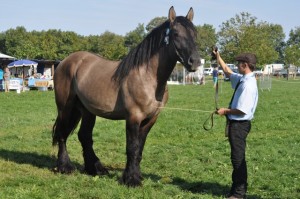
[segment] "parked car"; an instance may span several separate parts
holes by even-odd
[[[280,76],[282,72],[282,70],[284,70],[286,69],[281,69],[281,70],[277,70],[273,72],[273,76]]]
[[[255,70],[253,73],[257,76],[261,76],[263,74],[263,70],[262,69],[260,70]]]
[[[282,70],[278,70],[273,73],[274,76],[281,76],[286,77],[287,75],[287,69],[280,69]]]
[[[212,75],[213,71],[213,68],[204,68],[204,73],[203,71],[204,75]]]
[[[233,69],[237,69],[237,66],[233,64],[227,64],[228,67],[233,70]]]

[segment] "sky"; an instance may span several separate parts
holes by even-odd
[[[257,22],[264,21],[273,24],[278,24],[282,26],[287,38],[290,31],[300,26],[300,0],[146,0],[48,0],[0,0],[1,9],[0,16],[0,32],[19,26],[25,27],[27,31],[39,31],[53,29],[59,29],[63,31],[72,31],[84,36],[93,35],[100,35],[106,31],[125,36],[129,32],[133,30],[140,24],[147,25],[153,18],[157,17],[168,16],[169,7],[174,6],[176,14],[185,16],[191,6],[194,10],[194,25],[211,24],[218,32],[222,23],[238,15],[242,12],[248,12],[252,16],[257,18]]]

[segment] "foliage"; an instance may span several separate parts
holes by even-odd
[[[279,63],[284,63],[284,49],[286,45],[285,40],[284,42],[285,36],[282,26],[277,24],[269,24],[265,22],[264,23],[260,23],[265,26],[264,30],[267,32],[272,44],[270,44],[274,47],[275,51],[279,53],[279,58],[275,61]]]
[[[129,32],[124,36],[118,35],[107,31],[100,35],[81,36],[74,32],[51,29],[44,31],[27,31],[24,27],[20,26],[0,33],[0,52],[11,55],[19,59],[27,58],[32,59],[61,60],[74,51],[85,50],[98,54],[108,59],[117,60],[121,59],[132,49],[137,46],[152,29],[168,19],[165,17],[154,17],[144,28],[144,24],[140,24],[133,30]],[[299,27],[294,30],[292,29],[289,35],[287,42],[284,41],[285,36],[281,25],[259,21],[258,23],[257,18],[246,12],[243,12],[222,23],[220,31],[217,34],[214,26],[205,23],[203,26],[197,25],[198,35],[197,43],[201,57],[206,60],[210,60],[210,48],[217,43],[224,59],[229,63],[234,63],[234,57],[241,52],[253,52],[257,54],[258,58],[258,67],[262,67],[265,64],[274,63],[282,63],[299,65],[299,59],[300,49],[299,45],[300,31]]]
[[[156,17],[150,21],[147,25],[145,29],[146,29],[148,33],[151,32],[152,29],[160,25],[166,21],[167,19],[167,17]]]
[[[206,60],[210,60],[211,56],[211,47],[216,45],[217,41],[217,37],[216,32],[212,25],[206,24],[202,25],[204,26],[196,26],[197,32],[197,38],[196,42],[198,46],[199,50],[200,57]]]
[[[18,58],[30,58],[34,55],[38,53],[38,49],[35,44],[36,39],[36,35],[34,34],[28,34],[28,33],[24,27],[18,27],[14,30],[10,29],[6,32],[5,43],[6,48],[8,54],[11,54]]]
[[[263,64],[276,62],[279,58],[279,54],[282,53],[284,35],[282,27],[279,25],[275,25],[269,24],[265,22],[256,22],[257,18],[252,16],[248,13],[243,12],[238,15],[222,24],[221,29],[218,33],[219,39],[219,44],[223,53],[223,57],[230,62],[234,62],[234,57],[238,54],[245,52],[250,52],[255,53],[258,57],[258,65],[263,65]]]
[[[123,37],[107,31],[106,32],[99,36],[90,36],[88,39],[90,46],[89,44],[88,50],[92,52],[97,53],[104,57],[108,59],[115,60],[119,60],[127,54],[127,50],[123,44],[124,44],[124,39]]]
[[[124,39],[125,40],[124,45],[128,48],[128,52],[134,48],[143,40],[146,35],[144,26],[143,24],[139,24],[136,28],[136,29],[127,33]]]
[[[19,94],[15,92],[5,93],[0,93],[0,109],[1,113],[0,122],[0,198],[102,198],[155,198],[159,199],[172,198],[205,198],[212,199],[223,198],[229,189],[231,181],[231,174],[230,151],[228,142],[223,133],[225,118],[216,116],[214,127],[211,131],[203,131],[202,124],[210,114],[204,111],[214,111],[214,91],[211,82],[207,81],[206,85],[169,86],[170,98],[166,109],[162,110],[157,122],[150,132],[145,146],[141,168],[144,179],[142,188],[128,188],[117,183],[125,166],[125,121],[113,121],[97,118],[94,133],[94,142],[95,152],[110,171],[110,175],[101,177],[84,175],[80,170],[83,166],[82,150],[76,134],[70,136],[68,140],[68,150],[72,161],[78,169],[74,174],[66,175],[53,173],[51,169],[55,166],[57,148],[51,146],[51,131],[56,115],[56,110],[54,100],[54,93],[50,91],[46,92],[32,91]],[[259,101],[251,131],[247,140],[247,157],[249,178],[248,199],[291,198],[299,198],[299,181],[300,157],[299,152],[300,142],[298,121],[300,112],[299,96],[294,94],[299,91],[299,80],[293,80],[273,79],[271,91],[259,91]],[[226,106],[233,92],[228,82],[220,82],[219,99],[220,108]],[[171,109],[176,107],[184,110]],[[189,111],[184,109],[193,109]]]
[[[290,34],[289,35],[289,39],[287,42],[287,46],[285,50],[285,59],[287,64],[292,64],[298,66],[300,66],[300,27],[298,27],[294,30],[291,30]]]
[[[294,31],[293,28],[290,32],[288,42],[287,40],[287,45],[293,45],[300,44],[300,26],[298,27],[296,27]]]

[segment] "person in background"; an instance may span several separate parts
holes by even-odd
[[[3,91],[3,71],[0,67],[0,92]]]
[[[245,157],[246,145],[246,140],[251,128],[251,120],[253,119],[258,100],[258,92],[256,79],[253,72],[256,65],[256,55],[251,53],[242,53],[236,57],[236,61],[238,61],[238,70],[240,74],[234,73],[225,63],[218,52],[214,51],[217,57],[217,61],[223,69],[223,70],[230,79],[232,88],[235,88],[231,101],[229,104],[229,108],[221,108],[215,112],[221,116],[225,115],[227,119],[228,129],[228,136],[231,149],[231,160],[233,169],[232,176],[232,184],[228,199],[246,198],[247,186],[247,166]]]
[[[5,92],[9,92],[9,88],[10,76],[10,72],[8,68],[6,66],[4,75],[5,85]]]
[[[216,66],[218,65],[214,66],[213,73],[212,72],[213,78],[213,82],[214,86],[213,86],[215,89],[218,82],[218,66]]]

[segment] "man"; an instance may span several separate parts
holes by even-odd
[[[218,52],[214,51],[217,57],[217,61],[223,69],[225,74],[230,77],[231,85],[235,90],[228,108],[221,108],[217,111],[217,114],[226,116],[228,120],[228,136],[231,149],[231,160],[233,168],[232,177],[232,185],[229,197],[230,199],[245,198],[247,190],[247,167],[245,158],[246,140],[248,134],[251,128],[251,121],[253,118],[256,108],[258,100],[258,90],[255,76],[253,72],[256,64],[256,55],[249,53],[243,53],[236,57],[236,61],[238,61],[238,70],[240,74],[234,73],[225,63]]]

